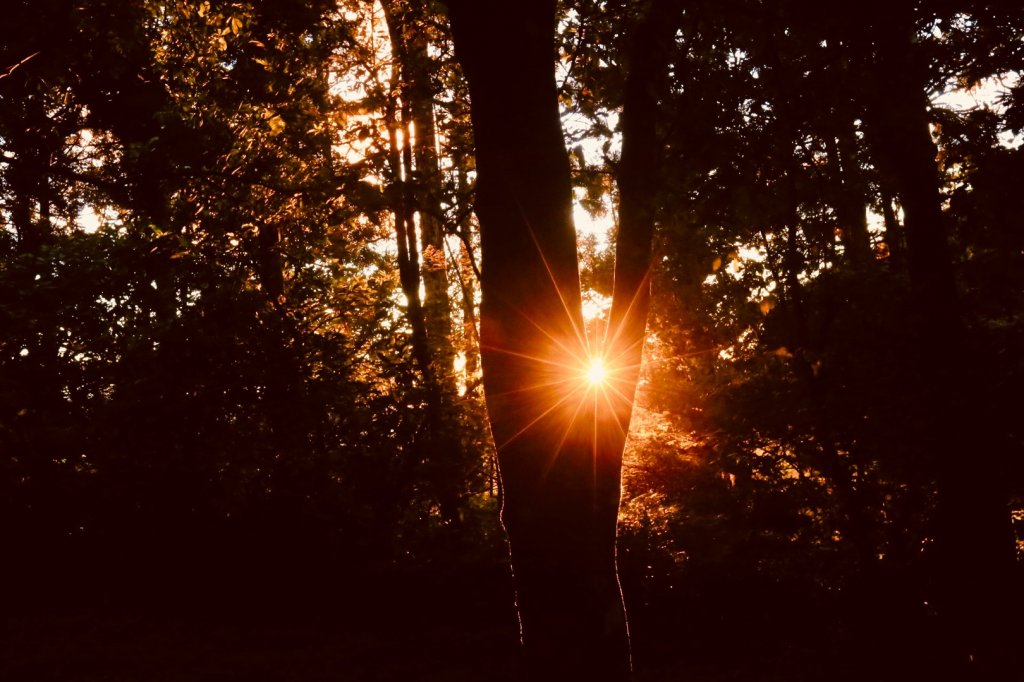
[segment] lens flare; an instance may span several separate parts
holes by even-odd
[[[592,358],[586,372],[587,381],[593,386],[599,386],[605,383],[607,379],[607,371],[603,359],[599,357]]]

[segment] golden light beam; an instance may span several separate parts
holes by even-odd
[[[565,442],[574,428],[577,419],[586,401],[586,394],[584,398],[579,401],[573,414],[557,446],[554,450],[545,467],[541,476],[546,477],[562,449]],[[596,455],[596,440],[593,446]]]
[[[568,393],[546,409],[522,428],[495,448],[499,450],[504,448],[543,419],[545,417],[564,403],[568,401],[579,389]]]
[[[481,349],[489,350],[511,356],[533,361],[542,364],[550,365],[560,368],[564,368],[565,364],[551,359],[510,350],[495,346],[482,344]],[[562,348],[567,354],[571,354],[568,349]]]
[[[632,296],[628,305],[613,329],[611,323],[606,328],[605,343],[605,347],[613,348],[618,344],[620,337],[625,331],[628,325],[622,323],[629,319],[641,296],[648,292],[649,283],[651,278],[651,267],[648,267],[641,279],[640,284],[636,289]],[[609,333],[611,333],[611,337],[609,340]],[[631,343],[627,348],[632,347]],[[645,336],[642,332],[641,337]],[[608,315],[611,316],[611,310]]]
[[[509,305],[509,307],[521,317],[533,326],[550,341],[566,354],[570,356],[576,355],[570,347],[564,344],[561,340],[542,325],[534,320],[528,315],[516,307]],[[585,349],[588,345],[585,340],[580,338],[579,332],[575,327],[575,323],[572,322],[571,315],[559,290],[558,295],[564,311],[569,319],[577,336],[577,341],[581,349]]]
[[[563,295],[562,290],[547,260],[541,245],[520,204],[520,211],[529,233],[553,286],[555,287],[558,297],[580,345],[581,348],[587,348],[589,344],[583,329],[578,324]],[[582,310],[579,310],[580,316],[582,319]],[[577,287],[579,286],[577,278]]]
[[[614,406],[607,392],[603,392],[602,394],[608,409],[612,416],[621,434],[626,435],[628,429],[622,423],[615,405]],[[596,428],[595,430],[595,448],[596,446]]]
[[[592,387],[600,387],[608,380],[608,374],[602,357],[598,356],[591,359],[586,372],[586,378]]]
[[[488,350],[537,363],[540,382],[503,392],[499,395],[536,392],[538,407],[549,405],[497,447],[501,450],[535,426],[553,412],[574,400],[578,400],[552,457],[556,458],[573,430],[585,405],[592,399],[595,417],[593,438],[596,458],[599,422],[598,416],[603,404],[611,414],[620,433],[625,433],[627,427],[622,423],[616,403],[623,404],[633,400],[614,384],[631,382],[617,375],[637,368],[637,363],[630,363],[630,367],[620,366],[621,361],[635,354],[637,345],[643,346],[643,339],[627,344],[625,348],[619,347],[629,325],[620,323],[629,319],[644,293],[644,288],[650,280],[650,269],[646,272],[618,324],[605,328],[605,348],[614,352],[613,356],[592,354],[590,340],[579,324],[532,228],[527,224],[528,231],[555,292],[576,343],[551,331],[549,325],[540,323],[524,311],[512,305],[507,306],[548,339],[564,358],[554,359],[550,356],[538,356],[493,346],[483,346]],[[549,371],[557,371],[563,378],[544,379]]]

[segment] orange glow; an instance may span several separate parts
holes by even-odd
[[[530,405],[531,416],[521,428],[498,441],[499,450],[543,422],[555,417],[563,432],[561,440],[564,441],[582,418],[593,419],[595,429],[602,423],[601,429],[613,429],[624,437],[629,424],[620,420],[621,409],[632,402],[632,380],[628,378],[636,369],[620,364],[618,358],[587,350],[583,344],[569,340],[560,344],[553,335],[547,335],[549,340],[556,344],[556,358],[526,355],[502,349],[491,348],[496,351],[516,356],[534,363],[536,374],[528,385],[502,395],[519,394],[526,404]],[[561,442],[555,451],[561,450]],[[595,430],[595,445],[598,437]]]
[[[587,370],[586,377],[588,381],[592,386],[596,387],[604,384],[608,377],[603,358],[599,357],[595,357],[591,359],[590,364]]]
[[[501,450],[528,432],[538,429],[560,431],[560,437],[548,464],[552,464],[573,432],[591,425],[595,462],[598,455],[598,443],[626,437],[638,368],[637,361],[632,359],[636,347],[628,347],[620,338],[626,330],[603,328],[605,341],[595,343],[588,333],[585,316],[566,300],[546,258],[539,253],[561,305],[562,321],[549,321],[538,319],[525,309],[510,305],[511,312],[533,328],[544,341],[531,352],[483,343],[482,350],[518,358],[521,382],[509,390],[490,394],[492,398],[504,400],[519,416],[514,430],[495,434],[497,449]],[[539,252],[541,247],[531,229],[531,235]],[[628,305],[631,310],[635,300]]]

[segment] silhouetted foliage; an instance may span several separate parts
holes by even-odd
[[[28,652],[11,658],[10,679],[136,679],[121,664],[50,671],[33,663],[48,633],[70,627],[55,614],[91,613],[113,642],[137,594],[154,628],[267,606],[263,629],[299,602],[302,619],[322,624],[351,606],[351,624],[323,626],[349,642],[344,655],[313,654],[309,677],[368,679],[510,679],[516,663],[507,552],[497,515],[503,495],[484,397],[479,330],[481,270],[520,275],[531,267],[510,248],[480,251],[477,174],[467,81],[454,53],[445,3],[37,0],[5,8],[0,28],[0,541],[5,585],[17,606],[4,626]],[[654,228],[651,309],[622,481],[617,550],[639,679],[1015,679],[1023,533],[1024,232],[1017,196],[1024,173],[1024,10],[999,3],[960,0],[829,6],[803,1],[570,0],[559,4],[554,69],[575,202],[613,231],[578,237],[584,323],[593,340],[606,329],[616,275],[616,230],[633,235],[647,217]],[[533,88],[510,46],[499,75],[474,72],[476,93]],[[432,628],[461,645],[442,657],[416,637]],[[383,642],[424,659],[404,667],[387,662]],[[493,119],[528,126],[526,103]],[[535,313],[542,297],[534,287],[514,302]],[[136,666],[156,670],[168,654],[157,647]],[[94,643],[83,639],[67,660],[88,660]],[[413,613],[410,626],[390,642],[391,624]],[[561,171],[545,163],[529,172],[533,182]],[[475,30],[502,18],[483,12]],[[570,252],[556,264],[571,279]]]

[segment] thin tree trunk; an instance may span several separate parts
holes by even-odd
[[[387,0],[382,3],[388,27],[395,61],[397,92],[401,99],[401,127],[404,137],[401,160],[406,218],[411,230],[415,231],[418,216],[419,245],[418,272],[424,286],[423,314],[431,361],[435,364],[439,380],[450,382],[454,351],[451,341],[450,299],[444,253],[444,234],[440,203],[441,179],[437,153],[431,78],[432,60],[429,55],[422,9],[418,4],[399,0]]]
[[[902,227],[897,219],[893,204],[894,198],[889,190],[883,186],[880,197],[885,231],[884,236],[886,246],[890,259],[898,266],[903,263],[905,250]]]
[[[392,195],[397,247],[399,278],[402,291],[406,298],[406,313],[412,332],[413,355],[426,383],[432,383],[432,373],[426,329],[419,289],[419,258],[412,212],[409,205],[405,184],[402,156],[397,127],[398,123],[392,110],[385,115],[389,133],[389,158],[395,190]]]
[[[480,366],[480,343],[476,299],[476,288],[479,281],[479,269],[476,262],[470,239],[472,230],[471,211],[460,211],[459,223],[454,226],[455,232],[460,238],[460,247],[458,255],[453,254],[453,259],[458,262],[454,269],[459,279],[463,313],[463,344],[462,348],[465,358],[465,375],[469,381],[471,377],[476,377]],[[467,179],[470,173],[468,159],[456,150],[451,160],[456,171],[457,188],[456,193],[460,201],[470,202],[464,197],[471,196],[473,189]]]
[[[475,276],[472,264],[472,256],[469,251],[469,247],[464,243],[460,243],[460,249],[457,255],[457,273],[460,285],[463,320],[463,346],[462,350],[465,360],[464,371],[467,381],[476,376],[479,369],[479,348],[480,344],[476,309],[474,280]]]
[[[420,4],[401,0],[388,0],[382,3],[388,27],[395,63],[393,95],[397,93],[401,101],[401,127],[404,137],[400,158],[393,148],[394,163],[401,168],[401,195],[398,199],[403,218],[395,221],[405,241],[405,249],[398,252],[407,256],[406,273],[402,286],[408,300],[413,301],[410,289],[414,287],[416,304],[409,308],[418,361],[425,380],[428,434],[425,451],[429,474],[444,520],[454,523],[458,520],[458,509],[464,482],[467,457],[457,433],[457,394],[453,370],[455,353],[452,338],[451,311],[440,204],[441,180],[436,147],[431,69],[425,22]],[[422,281],[424,297],[419,296]]]
[[[913,52],[909,8],[877,25],[876,99],[869,113],[874,135],[874,150],[880,169],[898,192],[904,213],[913,311],[912,323],[917,334],[916,381],[927,420],[920,437],[937,485],[938,497],[935,523],[936,601],[949,640],[942,644],[945,654],[954,656],[960,673],[998,680],[1008,664],[1007,636],[1011,613],[1002,605],[1011,603],[1014,552],[1005,458],[997,424],[990,425],[976,397],[985,394],[985,387],[978,379],[967,329],[960,313],[939,190],[936,148],[929,131],[924,66]]]
[[[866,192],[857,158],[857,146],[852,123],[844,122],[835,138],[828,138],[828,154],[838,176],[835,205],[840,229],[840,239],[844,249],[844,255],[851,265],[860,269],[875,260],[868,230],[866,211]]]
[[[53,243],[53,228],[50,219],[52,161],[59,148],[59,137],[51,129],[51,123],[45,113],[44,92],[36,91],[25,94],[20,104],[23,120],[22,125],[13,132],[8,146],[15,154],[8,173],[11,195],[11,222],[17,236],[16,249],[19,265],[15,281],[28,301],[43,302],[34,310],[31,326],[21,340],[26,355],[11,365],[21,385],[20,401],[25,412],[16,432],[24,441],[28,494],[39,497],[31,506],[34,521],[47,532],[59,532],[57,517],[52,511],[63,468],[58,464],[67,454],[68,445],[53,426],[62,424],[68,417],[61,370],[59,308],[56,302],[38,295],[49,287],[54,276],[52,256],[47,256],[45,248]]]
[[[444,233],[440,198],[442,181],[436,148],[437,138],[433,106],[433,89],[431,82],[434,61],[429,55],[423,16],[406,16],[403,27],[406,57],[401,66],[403,73],[403,98],[408,101],[415,168],[413,173],[414,193],[419,219],[422,258],[421,271],[426,295],[425,312],[435,358],[452,393],[451,371],[454,358],[446,262],[444,254]],[[419,7],[414,3],[409,3],[408,8]]]
[[[614,367],[619,369],[616,383],[621,382],[619,389],[629,399],[614,402],[618,407],[616,417],[621,427],[623,443],[630,419],[640,363],[650,301],[650,272],[656,208],[656,193],[660,180],[661,141],[658,135],[659,100],[667,86],[668,66],[667,61],[668,47],[675,33],[677,23],[673,19],[681,14],[680,4],[665,0],[654,0],[648,3],[630,39],[621,123],[623,146],[615,180],[619,190],[619,224],[616,238],[613,293],[605,352]]]

